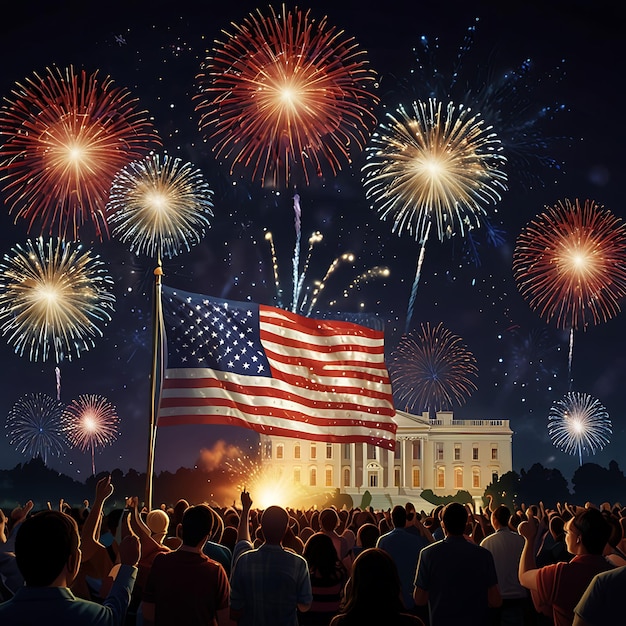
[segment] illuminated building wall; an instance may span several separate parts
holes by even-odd
[[[395,451],[390,451],[365,444],[336,444],[261,435],[262,462],[280,470],[282,477],[291,476],[294,484],[300,484],[308,490],[330,491],[338,488],[341,493],[350,494],[357,506],[364,491],[368,490],[373,495],[373,501],[381,505],[403,503],[412,497],[418,498],[423,489],[432,489],[436,495],[454,494],[459,490],[466,490],[476,499],[483,495],[486,486],[496,478],[512,469],[512,431],[507,420],[455,420],[452,412],[439,412],[436,420],[429,420],[427,412],[420,416],[397,411],[395,419],[398,426]]]

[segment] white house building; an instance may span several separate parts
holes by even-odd
[[[396,445],[394,452],[367,444],[339,444],[314,442],[290,438],[261,435],[261,458],[263,465],[271,465],[274,472],[311,492],[327,493],[338,488],[341,493],[351,495],[355,507],[360,504],[363,494],[367,489],[372,496],[372,507],[384,508],[409,501],[420,502],[420,494],[425,489],[431,489],[437,495],[450,495],[464,489],[478,501],[482,496],[487,485],[512,468],[512,431],[507,420],[455,420],[452,412],[439,412],[435,420],[430,420],[427,413],[419,416],[397,410],[395,420],[397,424]]]

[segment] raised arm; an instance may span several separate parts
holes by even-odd
[[[86,562],[95,555],[96,551],[100,548],[104,549],[104,546],[100,543],[99,538],[103,508],[105,500],[112,494],[114,489],[112,484],[110,475],[106,475],[97,482],[96,489],[96,493],[93,505],[84,523],[81,533],[81,541],[82,561]]]
[[[247,541],[251,543],[251,539],[250,535],[249,526],[250,511],[252,504],[252,500],[249,493],[245,490],[241,492],[242,512],[239,519],[237,537],[237,541]]]
[[[534,546],[538,527],[538,523],[535,517],[531,517],[526,521],[522,522],[518,527],[518,532],[525,540],[525,544],[519,562],[518,576],[521,585],[531,590],[537,590],[537,571]]]

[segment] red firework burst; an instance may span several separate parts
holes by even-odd
[[[296,9],[293,13],[284,8],[281,16],[272,9],[269,18],[257,11],[246,19],[224,43],[217,43],[213,56],[207,59],[197,77],[200,89],[196,110],[201,111],[200,128],[213,142],[216,154],[231,163],[231,174],[236,164],[252,169],[252,179],[259,178],[263,184],[277,185],[292,179],[295,170],[301,172],[307,185],[311,174],[321,175],[323,162],[336,174],[343,159],[349,162],[352,149],[363,149],[376,120],[372,111],[379,99],[367,89],[375,83],[375,74],[369,67],[353,38],[346,38],[343,32],[327,26],[326,17],[318,21]]]
[[[626,295],[626,228],[622,220],[591,200],[586,200],[582,206],[577,199],[574,203],[567,199],[551,207],[546,207],[546,211],[530,222],[518,237],[513,258],[513,270],[520,293],[546,322],[554,322],[558,328],[574,330],[609,320],[620,311],[619,299]]]
[[[454,405],[462,406],[477,388],[475,381],[478,373],[476,358],[459,337],[439,323],[435,328],[426,323],[421,325],[421,331],[403,336],[392,355],[389,368],[395,402],[397,407],[420,412],[426,410],[432,415],[441,410],[451,410]]]
[[[115,174],[128,163],[144,156],[152,143],[160,143],[146,112],[137,109],[137,100],[124,88],[114,87],[110,77],[100,80],[97,72],[89,75],[83,70],[77,73],[71,67],[64,70],[49,67],[43,77],[37,74],[16,85],[0,111],[0,136],[4,139],[0,151],[0,180],[6,193],[9,206],[16,219],[21,218],[28,220],[30,233],[35,223],[40,223],[41,232],[64,238],[70,233],[76,240],[80,226],[91,222],[99,239],[109,235],[104,213],[111,183]]]

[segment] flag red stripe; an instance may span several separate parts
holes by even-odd
[[[391,450],[395,450],[395,439],[390,439],[368,435],[360,435],[353,432],[343,435],[336,432],[320,433],[309,433],[286,428],[281,428],[261,425],[254,425],[253,430],[268,435],[296,438],[303,440],[336,443],[365,443]],[[174,416],[163,416],[159,418],[159,426],[174,426],[182,424],[189,425],[199,425],[203,424],[240,426],[248,429],[252,428],[251,423],[244,418],[223,414],[199,415],[188,415],[178,414]]]
[[[290,410],[288,414],[279,407],[270,407],[254,405],[246,405],[224,397],[211,397],[210,403],[201,398],[172,398],[164,397],[161,406],[164,414],[163,418],[167,417],[167,409],[172,408],[181,409],[176,414],[179,418],[183,415],[220,415],[219,410],[214,411],[214,407],[230,407],[252,417],[265,417],[293,421],[295,426],[290,430],[299,431],[296,424],[301,422],[311,426],[342,429],[354,427],[373,428],[372,422],[378,417],[383,421],[387,417],[386,413],[371,412],[367,414],[367,419],[360,418],[324,417],[313,416],[309,414]],[[395,425],[388,422],[381,421],[375,428],[395,433]],[[192,408],[206,408],[207,413],[191,412],[184,412]],[[342,411],[358,410],[347,407]]]

